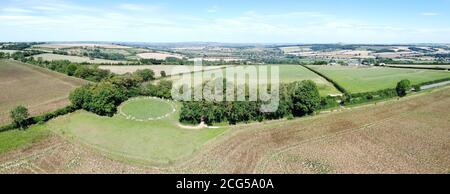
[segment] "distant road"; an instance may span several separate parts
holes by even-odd
[[[450,81],[443,81],[445,82],[441,82],[433,84],[422,86],[421,85],[421,90],[424,90],[432,88],[439,87],[445,85],[450,84]]]

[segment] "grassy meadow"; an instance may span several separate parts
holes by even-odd
[[[389,88],[395,88],[397,83],[403,79],[409,79],[413,84],[417,84],[434,80],[437,80],[445,78],[450,78],[450,72],[446,71],[411,69],[381,68],[383,67],[363,67],[365,68],[357,67],[333,66],[317,66],[311,65],[310,67],[320,72],[339,83],[342,86],[353,93],[374,91]]]

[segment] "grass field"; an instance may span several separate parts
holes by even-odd
[[[340,94],[340,92],[330,83],[321,77],[317,75],[313,72],[299,65],[276,65],[279,69],[279,81],[283,83],[290,83],[295,81],[310,80],[314,81],[317,85],[319,89],[321,95],[324,96],[331,94]],[[214,73],[218,73],[222,74],[226,71],[221,69],[219,70],[208,71]],[[196,77],[200,77],[204,76],[200,71],[192,76]],[[179,76],[175,76],[168,79],[177,80],[182,78]],[[247,81],[257,83],[257,78],[252,78]],[[269,73],[271,68],[268,68]],[[207,80],[207,78],[205,77],[203,79]]]
[[[27,107],[32,115],[48,112],[65,106],[69,104],[68,97],[69,94],[73,89],[86,83],[86,81],[68,76],[35,66],[22,63],[10,60],[0,60],[0,124],[5,124],[10,121],[9,116],[10,110],[16,106],[23,105]]]
[[[45,129],[45,127],[41,125],[33,126],[32,128],[25,130],[17,130],[1,132],[0,135],[0,154],[3,154],[10,151],[15,149],[24,148],[30,146],[34,143],[38,142],[48,137],[51,133],[49,130]]]
[[[138,98],[134,98],[123,104],[119,109],[121,114],[132,117],[136,119],[142,119],[144,120],[161,118],[166,116],[172,113],[174,108],[171,102],[165,101],[167,100],[158,99]]]
[[[178,123],[178,112],[169,115],[169,116],[159,120],[141,122],[128,119],[119,114],[111,118],[105,117],[100,117],[94,114],[83,111],[80,111],[65,117],[61,117],[48,123],[47,127],[59,133],[67,135],[75,140],[92,146],[109,154],[113,157],[128,161],[157,164],[158,165],[168,164],[191,154],[202,147],[206,142],[223,133],[226,129],[225,127],[214,129],[184,129]],[[144,105],[150,101],[140,101],[144,106],[150,108],[143,116],[156,115],[163,114],[162,110],[155,109],[155,106],[160,107],[166,106],[167,103],[157,100],[150,100],[151,105]],[[143,111],[142,108],[138,108],[134,104],[130,104],[129,111],[135,114]],[[170,113],[170,109],[166,109],[167,113]]]
[[[180,129],[168,123],[137,123],[124,120],[120,117],[104,118],[82,111],[56,119],[38,129],[34,126],[29,130],[56,131],[64,137],[72,137],[76,140],[65,141],[66,138],[49,138],[27,147],[32,141],[28,141],[23,137],[16,137],[18,141],[25,142],[18,150],[0,155],[0,173],[320,173],[448,173],[450,169],[450,139],[448,114],[450,114],[450,86],[397,100],[332,113],[286,121],[276,121],[239,125],[231,128],[218,137],[219,131],[192,131]],[[134,160],[128,153],[147,158],[151,157],[160,161],[172,158],[178,154],[191,154],[193,149],[197,152],[186,159],[165,166],[143,165],[123,161]],[[13,133],[0,133],[0,139],[6,139]],[[111,157],[111,152],[116,152],[120,157]]]
[[[98,63],[96,64],[104,63],[109,64],[126,63],[126,61],[107,60],[103,59],[92,59],[88,57],[71,56],[67,55],[61,55],[57,54],[45,53],[46,54],[41,54],[33,56],[36,59],[40,57],[42,57],[42,59],[47,61],[60,60],[68,60],[75,63],[85,63],[83,62],[92,63]]]
[[[350,92],[354,93],[363,92],[374,91],[389,88],[395,88],[397,83],[403,79],[409,79],[413,84],[417,84],[429,81],[446,78],[450,78],[450,72],[443,71],[427,70],[404,69],[388,68],[374,67],[366,68],[335,66],[308,66],[322,73],[334,80]]]

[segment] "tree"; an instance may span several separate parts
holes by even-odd
[[[161,77],[167,77],[167,75],[165,71],[161,71],[160,73]]]
[[[82,108],[88,110],[92,97],[92,92],[91,87],[93,86],[88,85],[84,85],[86,86],[83,86],[74,90],[74,91],[70,93],[69,98],[73,106],[74,106],[78,109]]]
[[[153,70],[149,69],[145,69],[141,70],[137,70],[134,74],[138,77],[142,78],[143,81],[147,81],[154,80],[155,78],[155,74]]]
[[[22,106],[18,106],[10,112],[10,114],[11,118],[16,126],[22,128],[22,129],[26,127],[27,125],[27,120],[29,116],[28,110],[26,107]]]
[[[316,110],[320,107],[321,98],[318,89],[316,85],[313,81],[309,80],[304,80],[306,81],[298,82],[294,82],[292,85],[292,90],[293,114],[296,116],[302,116],[313,113]]]
[[[398,82],[396,89],[397,93],[399,97],[403,97],[407,95],[407,93],[411,88],[411,82],[408,80],[400,80],[402,81]]]
[[[70,76],[73,76],[78,68],[79,67],[75,64],[71,64],[67,66],[65,72],[66,70],[66,74]]]

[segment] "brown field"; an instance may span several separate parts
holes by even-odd
[[[321,114],[316,116],[287,121],[276,121],[236,126],[225,134],[203,146],[190,160],[178,162],[166,167],[143,166],[115,161],[106,154],[87,145],[80,144],[55,135],[28,148],[11,152],[0,157],[0,173],[161,173],[446,173],[450,172],[450,109],[450,86],[398,100],[394,100],[373,105]]]
[[[150,69],[154,71],[156,75],[156,76],[160,76],[160,71],[165,71],[167,75],[174,75],[182,73],[186,73],[194,71],[194,66],[172,65],[131,65],[121,66],[115,65],[117,66],[111,65],[103,65],[98,67],[101,69],[109,70],[112,72],[117,74],[121,74],[132,73],[138,70],[146,69]],[[219,69],[224,67],[226,66],[203,66],[204,67],[202,69],[206,70],[210,70]],[[176,67],[186,67],[186,69],[184,70],[175,70]]]
[[[46,70],[39,67],[26,64],[10,60],[0,60],[0,124],[4,124],[10,121],[9,117],[9,113],[12,108],[19,105],[25,105],[29,110],[32,115],[35,115],[54,110],[62,107],[68,105],[69,102],[67,98],[70,91],[76,87],[86,83],[86,81],[79,79],[66,76],[62,74]]]
[[[139,57],[145,59],[149,59],[164,60],[169,57],[178,58],[180,59],[184,57],[180,55],[179,55],[164,53],[150,52],[146,52],[148,53],[141,53],[136,55]]]

